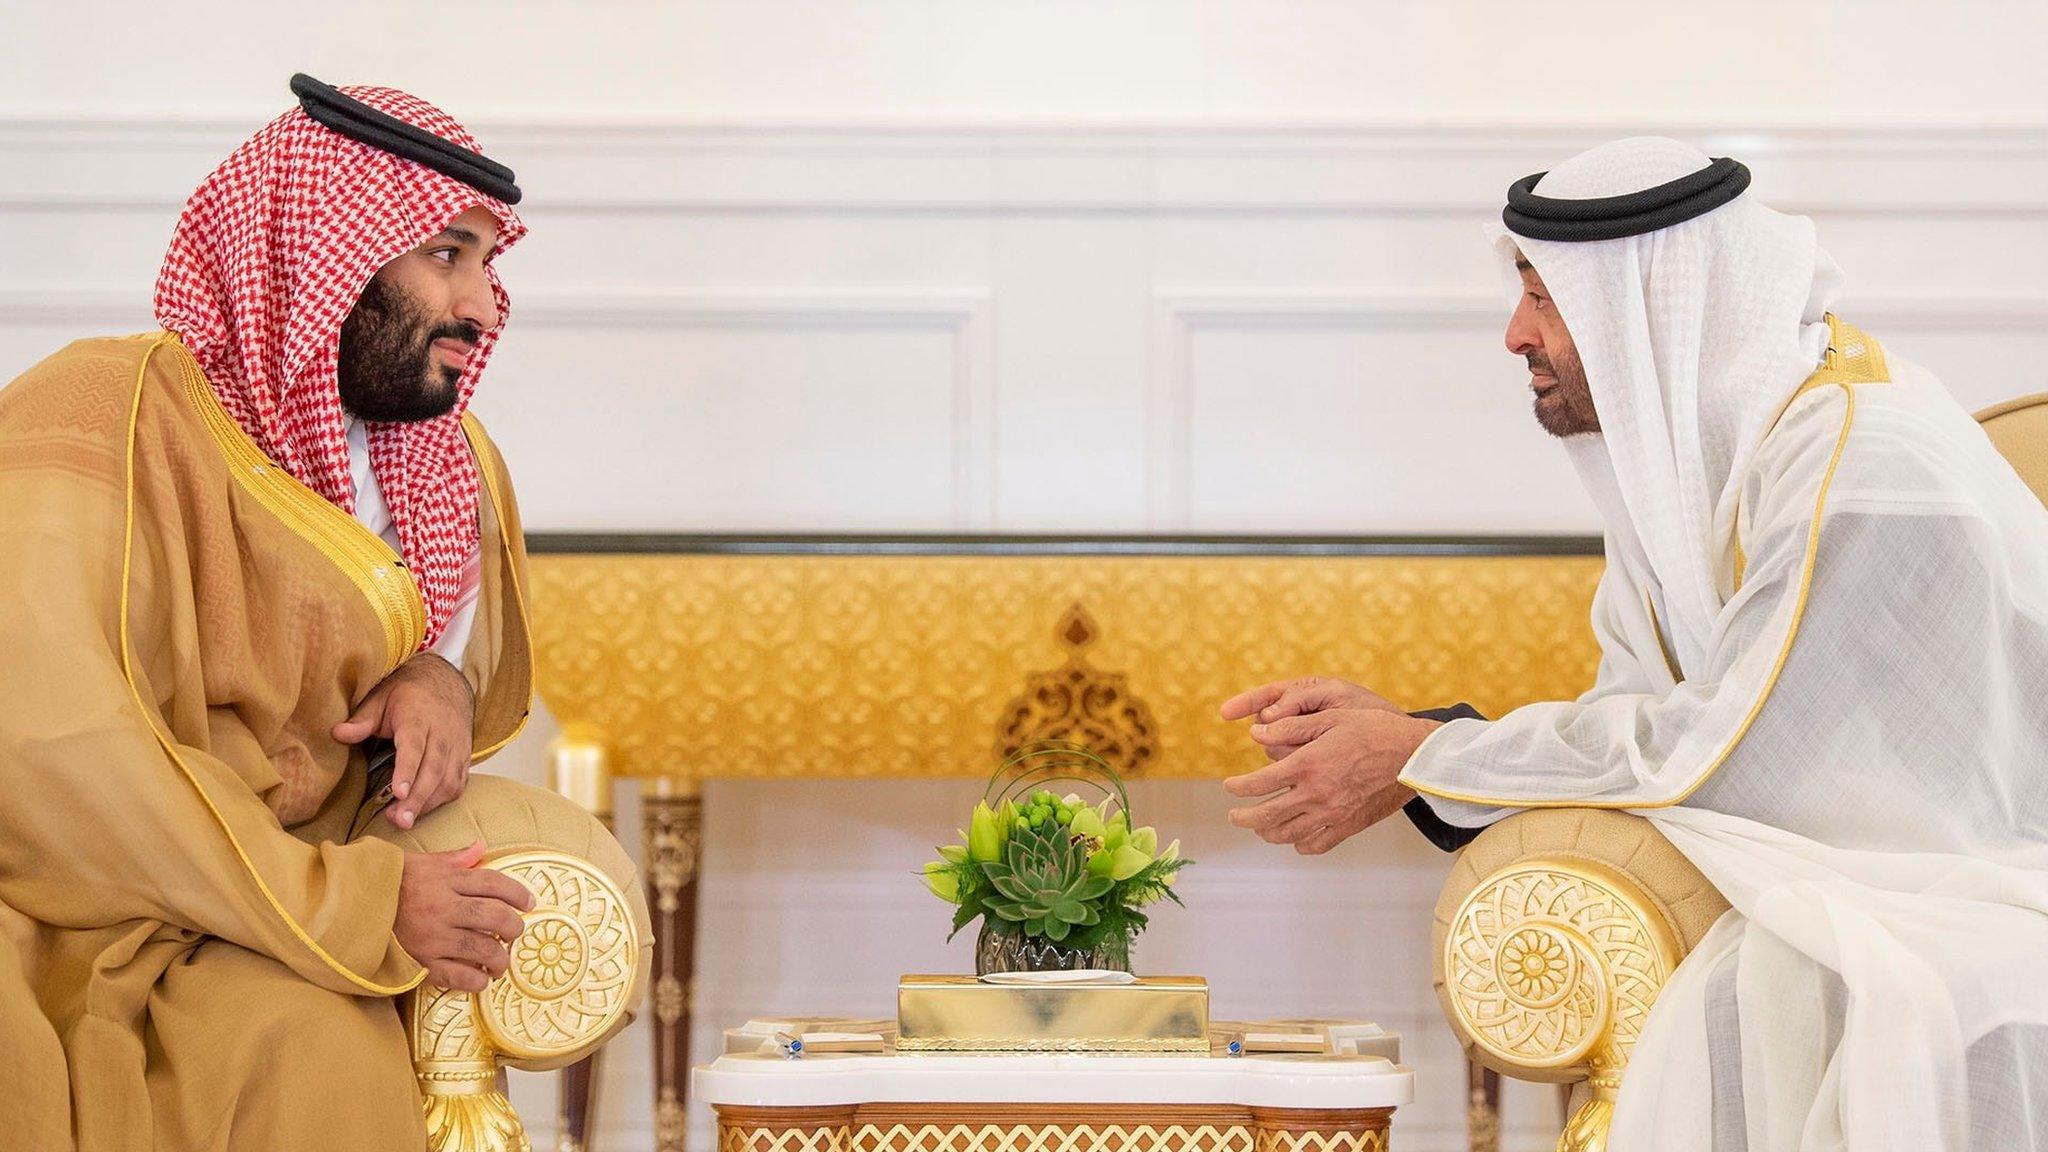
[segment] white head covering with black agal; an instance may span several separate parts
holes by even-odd
[[[1596,685],[1577,701],[1533,704],[1494,721],[1453,720],[1422,745],[1402,775],[1449,822],[1475,827],[1529,806],[1639,809],[1703,871],[1735,908],[1697,947],[1662,993],[1625,1076],[1610,1145],[1617,1149],[2048,1148],[2048,787],[2048,513],[1938,380],[1850,325],[1828,321],[1842,281],[1806,219],[1775,213],[1726,183],[1708,155],[1668,139],[1631,139],[1600,146],[1523,185],[1498,242],[1505,265],[1519,249],[1541,276],[1582,360],[1603,431],[1566,444],[1605,521],[1609,563],[1593,605],[1602,658]],[[1687,180],[1716,189],[1643,232],[1599,221],[1642,212],[1641,193]],[[1602,237],[1556,239],[1568,223]]]

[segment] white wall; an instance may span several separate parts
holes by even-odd
[[[58,116],[88,110],[127,115],[251,115],[275,108],[287,73],[300,69],[337,82],[378,81],[424,92],[467,119],[630,120],[888,119],[1141,121],[1167,119],[1386,120],[1730,120],[1743,123],[2038,120],[2048,89],[2037,59],[2048,34],[2048,11],[2030,0],[1721,0],[1711,3],[1574,0],[1539,5],[1493,0],[602,0],[574,4],[529,0],[492,4],[362,0],[347,5],[220,0],[170,7],[148,0],[10,0],[0,41],[0,112]]]
[[[401,84],[445,105],[520,172],[534,235],[504,262],[515,319],[478,404],[513,462],[532,528],[727,531],[1585,531],[1594,521],[1560,457],[1529,420],[1517,363],[1497,347],[1502,305],[1479,233],[1508,181],[1610,134],[1665,130],[1749,160],[1766,201],[1813,215],[1853,285],[1843,311],[1977,404],[2048,385],[2048,73],[2048,8],[2035,3],[1313,3],[988,2],[505,4],[14,3],[0,22],[0,379],[75,335],[144,328],[152,273],[184,194],[246,132],[283,107],[286,74]],[[941,945],[937,907],[905,878],[966,797],[952,785],[717,783],[710,792],[696,1045],[755,1012],[883,1011],[899,971],[967,964],[962,945]],[[1406,1033],[1424,1096],[1396,1120],[1404,1149],[1451,1148],[1462,1138],[1459,1069],[1426,987],[1426,914],[1444,863],[1400,827],[1382,827],[1324,861],[1301,862],[1229,831],[1214,786],[1157,784],[1139,798],[1204,861],[1187,879],[1192,912],[1162,917],[1141,962],[1207,972],[1224,1014],[1370,1014]],[[607,1080],[605,1149],[648,1145],[646,1043],[636,1030],[617,1045]],[[1510,1147],[1544,1147],[1549,1099],[1534,1089],[1513,1098]],[[544,722],[498,764],[538,779]],[[520,1077],[522,1108],[544,1134],[549,1085]],[[788,852],[770,829],[794,824],[839,829]],[[700,1109],[692,1147],[710,1147]]]
[[[1527,415],[1526,375],[1499,343],[1506,302],[1481,232],[1508,181],[1621,128],[1284,126],[1258,128],[558,126],[510,122],[485,132],[530,188],[531,237],[500,264],[514,297],[512,324],[476,404],[516,467],[530,527],[718,531],[1575,531],[1595,522],[1562,456]],[[1730,125],[1687,133],[1708,148],[1747,156],[1764,199],[1811,215],[1852,280],[1843,313],[1938,371],[1973,405],[2026,389],[2014,370],[2048,354],[2048,139],[2032,128],[1746,128]],[[147,328],[147,287],[182,196],[250,124],[80,118],[0,121],[0,361],[25,365],[73,333]]]

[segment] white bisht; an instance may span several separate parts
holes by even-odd
[[[1476,827],[1528,806],[1615,807],[1649,816],[1733,904],[1672,978],[1635,1050],[1614,1117],[1612,1149],[2048,1149],[2048,513],[1938,380],[1829,316],[1841,279],[1806,219],[1773,213],[1745,194],[1707,214],[1648,234],[1573,244],[1500,235],[1504,259],[1519,248],[1544,280],[1583,360],[1604,432],[1566,443],[1605,520],[1608,564],[1592,608],[1602,656],[1596,685],[1577,701],[1529,705],[1494,721],[1453,720],[1424,742],[1402,775],[1451,823]],[[1657,185],[1706,166],[1707,156],[1668,140],[1631,140],[1601,147],[1555,169],[1537,186],[1544,197],[1606,197]]]

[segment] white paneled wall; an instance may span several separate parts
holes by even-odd
[[[514,296],[513,322],[478,403],[513,465],[530,527],[543,530],[832,531],[1579,532],[1595,523],[1561,455],[1529,419],[1520,364],[1498,346],[1505,303],[1481,233],[1508,181],[1602,137],[1640,128],[1424,127],[721,126],[478,124],[486,144],[520,170],[533,236],[501,264]],[[1765,200],[1811,214],[1852,280],[1847,315],[1938,372],[1971,405],[2048,386],[2048,130],[2017,128],[1747,129],[1733,124],[1691,136],[1751,162]],[[899,972],[966,967],[966,942],[941,943],[942,912],[910,875],[971,796],[970,784],[718,784],[710,790],[694,1046],[709,1052],[719,1029],[752,1015],[822,1009],[885,1014]],[[1422,1095],[1396,1118],[1401,1148],[1450,1149],[1462,1143],[1462,1069],[1427,986],[1427,916],[1445,861],[1395,823],[1320,861],[1301,861],[1230,830],[1213,784],[1153,784],[1140,801],[1204,863],[1187,878],[1190,912],[1162,915],[1140,962],[1209,975],[1220,1014],[1365,1014],[1403,1032]],[[0,372],[21,368],[72,336],[147,327],[149,284],[183,195],[255,122],[0,119]],[[604,1088],[604,1149],[650,1146],[647,1040],[638,1027],[616,1044]],[[1547,1090],[1518,1087],[1509,1095],[1509,1148],[1547,1147],[1557,1111]],[[544,1132],[553,1106],[547,1077],[516,1077],[521,1108]],[[499,760],[500,770],[539,779],[543,723]],[[708,1115],[695,1109],[692,1147],[709,1148]],[[623,826],[637,853],[637,810],[628,801]]]
[[[1765,201],[1811,215],[1851,279],[1844,314],[1936,371],[1971,405],[2048,386],[2048,6],[2004,0],[1925,4],[1821,0],[1665,5],[1575,0],[1533,8],[1469,0],[616,0],[578,5],[308,4],[213,0],[169,10],[139,0],[12,5],[0,35],[0,380],[75,336],[148,327],[148,289],[183,196],[233,145],[281,106],[288,72],[403,85],[443,104],[520,173],[532,236],[501,265],[514,297],[513,322],[477,403],[513,465],[530,527],[539,530],[1117,532],[1584,532],[1596,524],[1562,457],[1528,417],[1525,376],[1498,344],[1506,303],[1481,233],[1510,181],[1610,135],[1660,130],[1748,160]],[[1397,823],[1308,862],[1232,831],[1215,785],[1147,783],[1137,801],[1202,862],[1139,951],[1141,966],[1206,972],[1224,1015],[1360,1014],[1399,1029],[1422,1084],[1395,1124],[1404,1152],[1463,1147],[1462,1070],[1427,985],[1427,914],[1446,862]],[[974,792],[970,783],[715,783],[709,791],[694,1047],[751,1014],[823,1010],[887,1013],[897,973],[968,965],[913,873]],[[646,1035],[638,1025],[613,1047],[603,1087],[602,1150],[651,1147]],[[1557,1111],[1546,1089],[1511,1089],[1507,1147],[1547,1148]],[[542,719],[494,765],[537,781],[550,726]],[[520,1075],[514,1094],[548,1148],[551,1081]],[[625,788],[620,825],[638,855],[637,804]],[[691,1147],[712,1146],[698,1107]]]
[[[1526,373],[1499,345],[1506,304],[1482,231],[1510,179],[1628,128],[874,128],[559,126],[481,125],[483,139],[521,172],[533,235],[501,263],[514,300],[511,326],[476,404],[516,466],[530,526],[542,530],[1550,532],[1596,527],[1563,457],[1527,416]],[[1745,130],[1730,126],[1690,134],[1706,149],[1746,157],[1765,201],[1814,216],[1852,285],[1842,311],[1978,405],[2028,388],[2027,367],[2048,359],[2048,131],[2014,128]],[[0,121],[0,363],[24,366],[71,334],[148,326],[147,285],[183,194],[251,125],[84,120]]]

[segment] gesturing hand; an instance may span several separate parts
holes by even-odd
[[[1224,780],[1224,788],[1238,797],[1265,797],[1262,802],[1231,810],[1233,824],[1252,829],[1270,843],[1291,843],[1300,854],[1320,854],[1398,810],[1415,794],[1397,779],[1412,753],[1439,723],[1383,708],[1327,710],[1253,726],[1254,734],[1271,748],[1277,745],[1292,747],[1264,768]]]
[[[396,749],[392,786],[395,801],[383,813],[394,826],[410,829],[420,817],[462,794],[469,774],[474,704],[468,680],[445,659],[428,651],[414,655],[377,685],[346,720],[332,729],[334,740],[353,745],[373,735],[391,739]]]
[[[1269,729],[1275,721],[1334,709],[1399,710],[1392,702],[1363,686],[1331,677],[1307,676],[1261,685],[1231,698],[1221,705],[1222,719],[1233,721],[1250,717],[1257,721],[1251,728],[1251,736],[1264,746],[1269,759],[1277,760],[1295,750],[1298,746],[1270,736]]]
[[[441,987],[478,993],[509,964],[508,944],[524,930],[521,913],[534,907],[533,895],[517,880],[491,869],[478,867],[486,850],[481,842],[453,852],[407,854],[405,860],[393,933],[404,950],[427,969],[429,983]]]

